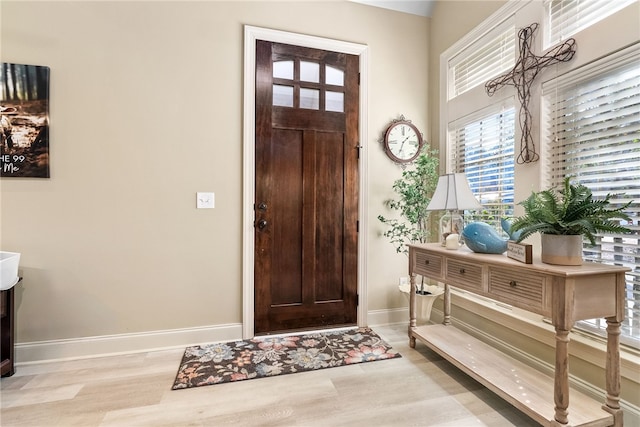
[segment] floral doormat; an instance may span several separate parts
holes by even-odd
[[[369,328],[360,328],[326,333],[310,333],[302,335],[263,337],[242,341],[193,346],[186,349],[173,386],[173,390],[280,375],[360,363],[402,357]]]

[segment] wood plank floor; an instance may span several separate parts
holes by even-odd
[[[23,366],[18,366],[15,376],[1,379],[1,400],[0,425],[37,427],[62,426],[222,426],[443,426],[462,427],[481,426],[536,426],[536,423],[418,342],[415,351],[409,348],[405,325],[390,325],[373,329],[402,354],[402,358],[262,379],[173,391],[171,387],[183,353],[183,349]]]

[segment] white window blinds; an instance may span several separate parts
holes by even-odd
[[[640,49],[637,45],[583,70],[565,76],[543,86],[543,96],[549,118],[547,125],[550,148],[550,164],[549,177],[552,185],[558,185],[565,176],[575,176],[574,181],[579,182],[591,189],[595,197],[603,197],[609,193],[623,194],[611,201],[618,205],[634,200],[627,213],[633,218],[632,223],[622,223],[634,231],[629,235],[604,234],[598,237],[596,247],[585,242],[584,255],[587,260],[625,266],[632,270],[626,277],[626,319],[622,326],[622,336],[640,341]],[[602,319],[589,322],[593,326],[603,331],[607,324]]]
[[[565,40],[580,31],[618,11],[638,0],[547,0],[545,3],[545,11],[547,16],[548,26],[548,30],[546,33],[545,46],[548,47],[561,41]]]
[[[483,85],[486,81],[507,71],[515,65],[515,31],[513,23],[499,28],[487,36],[472,44],[449,62],[450,83],[449,88],[449,100],[479,85]]]
[[[483,212],[479,213],[474,216],[466,216],[466,221],[482,221],[493,224],[500,230],[500,218],[504,216],[512,217],[514,205],[514,148],[515,110],[512,99],[508,103],[491,107],[470,117],[461,119],[453,123],[449,128],[451,144],[451,170],[466,173],[470,187],[476,197],[483,206]]]

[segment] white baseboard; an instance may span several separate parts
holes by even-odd
[[[229,324],[204,327],[178,329],[138,333],[110,335],[78,338],[21,343],[15,344],[15,358],[17,366],[34,363],[97,357],[184,347],[203,343],[228,341],[242,339],[242,324]],[[367,325],[383,325],[404,322],[408,320],[408,309],[383,310],[369,311],[367,318]]]
[[[242,339],[242,324],[227,324],[204,327],[178,329],[139,333],[123,334],[80,338],[21,343],[15,344],[15,354],[16,366],[33,363],[40,362],[88,358],[175,348],[213,342],[221,342]]]
[[[211,342],[221,342],[242,339],[242,324],[227,324],[203,327],[178,329],[138,333],[123,334],[19,343],[15,345],[15,356],[16,366],[44,362],[88,358],[175,348]],[[404,322],[408,321],[408,308],[369,311],[367,317],[367,325],[384,325]]]
[[[78,338],[21,343],[15,344],[15,358],[17,366],[34,363],[97,357],[175,348],[211,342],[221,342],[242,339],[242,324],[229,324],[204,327],[178,329],[138,333],[110,335]],[[383,325],[396,323],[407,322],[408,316],[408,309],[398,309],[369,311],[367,317],[367,325]]]
[[[394,309],[370,310],[367,315],[367,325],[370,326],[385,325],[401,323],[407,323],[408,326],[409,318],[409,313],[408,308],[398,308]]]

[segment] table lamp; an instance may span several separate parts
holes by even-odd
[[[444,175],[439,177],[438,183],[432,199],[427,207],[427,211],[444,210],[448,211],[441,218],[439,223],[440,241],[441,245],[445,246],[449,249],[458,249],[462,242],[461,234],[464,227],[464,222],[462,216],[457,211],[476,209],[482,209],[482,205],[477,200],[470,189],[465,173],[454,173]]]

